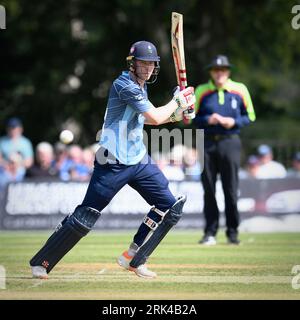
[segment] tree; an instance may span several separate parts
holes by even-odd
[[[61,2],[46,0],[42,1],[4,0],[3,4],[7,12],[7,29],[0,31],[1,43],[0,58],[4,63],[0,75],[0,123],[2,129],[8,116],[17,115],[23,119],[27,136],[35,143],[44,140],[55,142],[66,120],[72,119],[81,125],[80,144],[89,144],[95,141],[95,133],[101,128],[106,105],[107,94],[112,81],[126,66],[125,59],[132,43],[143,38],[156,43],[161,59],[161,70],[158,82],[148,88],[154,104],[162,104],[171,98],[171,91],[176,81],[170,47],[170,26],[171,12],[175,10],[184,14],[184,32],[188,80],[191,85],[196,85],[207,80],[207,73],[202,69],[216,53],[227,53],[235,66],[233,77],[247,84],[250,89],[258,117],[258,122],[277,119],[281,121],[299,120],[300,114],[298,104],[300,93],[298,84],[300,79],[300,31],[291,28],[293,0],[240,1],[236,0],[219,1],[215,0],[207,1],[188,0],[174,6],[174,1],[143,0],[113,0],[109,1],[83,0],[72,0]],[[296,126],[286,126],[290,129]]]

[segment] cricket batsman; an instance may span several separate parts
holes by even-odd
[[[159,64],[160,60],[155,46],[147,41],[139,41],[132,45],[127,59],[128,71],[124,71],[113,83],[110,90],[100,141],[100,147],[96,155],[93,173],[86,194],[82,203],[76,207],[74,212],[65,218],[57,227],[54,232],[43,246],[30,261],[31,268],[33,277],[45,279],[56,264],[74,247],[76,243],[90,231],[100,216],[102,211],[121,188],[127,184],[138,192],[152,208],[144,218],[129,247],[117,260],[119,265],[141,277],[148,278],[155,278],[157,274],[147,268],[146,261],[172,227],[178,222],[182,215],[183,206],[186,200],[185,196],[175,197],[170,191],[168,186],[169,182],[148,154],[143,141],[143,124],[158,125],[182,120],[184,111],[195,103],[194,88],[189,87],[181,91],[177,90],[169,103],[157,108],[148,100],[147,85],[156,81],[160,68]]]

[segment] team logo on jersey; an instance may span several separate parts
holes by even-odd
[[[237,107],[237,101],[234,97],[233,99],[232,97],[231,104],[232,109],[236,109]]]
[[[141,94],[139,94],[135,96],[135,99],[139,101],[143,100],[143,95]]]

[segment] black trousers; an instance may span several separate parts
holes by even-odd
[[[215,195],[216,187],[217,174],[220,174],[221,181],[225,199],[226,235],[229,237],[238,233],[239,218],[239,214],[237,206],[238,192],[238,172],[240,164],[241,142],[238,134],[224,138],[225,137],[206,137],[204,143],[204,169],[201,176],[204,190],[204,214],[206,222],[204,233],[215,236],[218,230],[219,224],[219,211]]]

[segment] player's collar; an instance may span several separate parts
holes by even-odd
[[[216,90],[223,90],[230,91],[230,90],[232,86],[232,81],[229,77],[225,84],[221,89],[217,88],[216,86],[211,79],[210,79],[208,83],[209,85],[209,89],[213,91]]]

